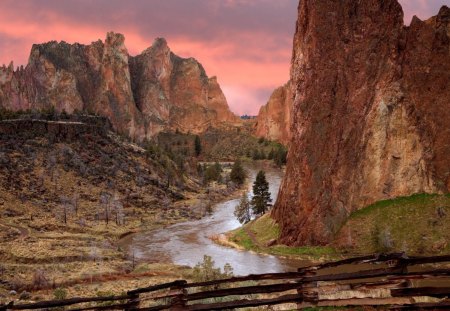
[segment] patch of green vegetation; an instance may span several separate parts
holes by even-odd
[[[332,256],[338,255],[335,249],[331,247],[327,246],[310,246],[294,247],[290,247],[282,245],[278,245],[280,246],[275,246],[271,248],[271,253],[277,255],[296,255],[300,256],[303,255],[315,257]]]
[[[250,222],[242,227],[230,232],[230,240],[246,249],[247,250],[281,256],[309,258],[319,258],[323,257],[332,258],[336,257],[338,254],[334,248],[330,247],[323,247],[319,246],[315,247],[311,246],[291,247],[284,245],[279,245],[267,246],[278,238],[281,230],[275,220],[271,218],[269,214],[265,214],[259,218]]]
[[[423,255],[428,254],[446,254],[450,252],[450,228],[448,224],[450,220],[450,195],[428,194],[423,193],[389,200],[379,201],[353,213],[337,235],[342,239],[347,239],[352,252],[363,253],[403,251],[409,254]]]
[[[252,240],[245,231],[241,228],[234,233],[232,238],[233,242],[234,242],[243,247],[247,250],[257,250],[257,246],[254,244]]]
[[[358,218],[359,217],[366,216],[372,213],[381,211],[381,209],[389,207],[405,205],[410,204],[427,204],[431,198],[435,198],[440,195],[434,194],[418,193],[420,194],[414,194],[410,196],[404,197],[399,197],[394,199],[382,200],[368,206],[364,208],[354,212],[350,215],[350,219]],[[449,194],[447,194],[447,197],[450,197]]]

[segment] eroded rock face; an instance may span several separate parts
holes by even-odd
[[[124,43],[125,39],[123,35],[110,32],[104,42],[100,41],[87,45],[52,42],[33,46],[28,65],[14,71],[13,64],[0,68],[0,107],[14,110],[25,109],[39,109],[55,107],[58,112],[64,110],[69,113],[76,110],[93,112],[109,118],[115,129],[139,140],[152,137],[160,131],[177,129],[194,132],[200,132],[211,126],[219,126],[224,122],[238,123],[239,119],[229,110],[226,99],[215,78],[208,78],[202,66],[194,58],[184,59],[172,53],[164,39],[157,39],[152,46],[136,57],[130,57]]]
[[[286,84],[276,89],[272,94],[267,104],[261,107],[256,121],[255,132],[257,136],[272,140],[278,141],[285,145],[289,144],[290,138],[290,120],[293,103],[293,99],[292,84],[290,80]]]
[[[291,129],[292,133],[286,175],[273,214],[282,227],[281,242],[293,245],[328,243],[351,212],[379,200],[425,192],[448,192],[450,188],[450,75],[450,9],[444,6],[437,16],[423,22],[415,17],[409,27],[404,27],[402,8],[396,0],[333,1],[323,0],[301,0],[299,7],[299,15],[294,42],[291,75],[295,92]]]

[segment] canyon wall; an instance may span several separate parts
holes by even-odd
[[[239,119],[229,109],[225,96],[221,90],[216,78],[208,78],[201,64],[192,58],[184,59],[171,52],[164,39],[156,39],[152,46],[136,57],[130,56],[124,44],[125,40],[123,35],[110,32],[104,42],[98,41],[88,45],[60,43],[54,41],[43,44],[33,45],[27,66],[14,69],[13,65],[0,67],[0,107],[13,110],[42,109],[53,107],[58,111],[64,110],[69,113],[76,110],[91,112],[108,117],[116,130],[138,140],[151,137],[163,130],[179,130],[197,133],[224,123],[239,123]]]
[[[263,137],[270,140],[274,140],[286,145],[289,143],[290,137],[290,120],[293,103],[293,99],[292,84],[290,80],[286,84],[276,89],[272,94],[267,104],[261,107],[256,120],[255,133],[258,137]]]
[[[291,72],[294,94],[291,129],[291,137],[286,174],[272,215],[282,227],[280,242],[292,245],[321,245],[329,243],[338,229],[352,212],[379,200],[425,192],[430,193],[449,192],[450,185],[450,8],[443,6],[436,17],[423,21],[414,17],[409,27],[404,26],[402,8],[396,0],[333,1],[325,0],[301,0],[298,9],[299,14],[294,41]]]

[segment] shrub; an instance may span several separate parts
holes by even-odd
[[[53,294],[56,300],[61,300],[66,299],[67,295],[67,293],[66,289],[62,288],[58,288],[54,290]]]

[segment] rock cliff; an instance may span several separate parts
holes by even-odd
[[[448,192],[450,188],[450,75],[450,9],[444,5],[435,17],[423,22],[414,16],[410,27],[404,27],[402,8],[396,0],[333,1],[323,0],[301,0],[292,56],[291,77],[295,93],[291,128],[292,133],[286,174],[273,213],[282,228],[280,242],[295,245],[328,243],[351,212],[379,200],[424,192]]]
[[[201,64],[192,58],[186,59],[177,56],[171,52],[164,39],[156,39],[152,46],[136,57],[129,56],[123,35],[110,32],[104,42],[98,41],[88,45],[60,43],[54,41],[33,46],[27,66],[14,69],[13,64],[0,68],[0,107],[13,110],[40,109],[55,107],[58,112],[64,110],[69,113],[76,110],[93,112],[109,118],[116,130],[138,140],[152,137],[161,130],[172,130],[176,128],[187,131],[200,132],[210,126],[215,127],[224,122],[238,123],[239,119],[229,110],[226,99],[215,78],[208,78]]]
[[[290,119],[293,102],[292,84],[290,80],[286,84],[276,89],[272,94],[266,105],[261,107],[256,121],[255,130],[255,134],[260,137],[278,141],[285,145],[287,145],[290,139]]]

